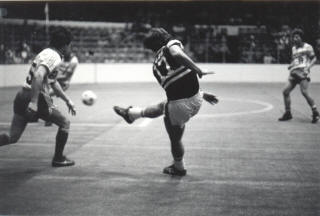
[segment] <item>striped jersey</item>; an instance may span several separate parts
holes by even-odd
[[[42,91],[47,92],[49,91],[49,86],[50,84],[55,82],[57,78],[57,70],[55,70],[57,66],[62,62],[61,57],[57,51],[51,48],[47,48],[43,50],[35,57],[33,61],[31,66],[27,77],[23,86],[27,88],[31,89],[32,79],[33,81],[35,71],[36,71],[39,66],[41,65],[45,66],[48,70],[48,72],[44,78],[44,80],[42,86]]]
[[[310,44],[306,43],[303,43],[302,47],[298,47],[294,46],[292,48],[292,63],[293,65],[291,69],[290,69],[291,71],[295,69],[300,68],[302,69],[308,66],[309,65],[311,60],[315,54],[313,48]]]
[[[191,71],[191,69],[177,63],[171,55],[169,50],[172,45],[178,45],[183,50],[183,46],[181,42],[177,40],[170,40],[167,45],[162,47],[157,53],[153,65],[153,73],[159,84],[165,89],[168,100],[175,100],[190,97],[198,93],[199,89],[199,84],[197,76],[195,72]]]

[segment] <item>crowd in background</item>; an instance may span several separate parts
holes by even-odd
[[[306,34],[306,41],[314,46],[317,56],[320,49],[320,20],[316,10],[305,9],[302,14],[298,6],[282,5],[278,10],[274,11],[275,6],[255,7],[241,7],[239,12],[239,5],[230,3],[222,6],[216,5],[208,7],[194,4],[193,7],[179,8],[158,7],[150,10],[151,6],[139,7],[135,10],[125,9],[119,10],[118,16],[109,11],[110,18],[106,21],[113,21],[123,24],[117,27],[95,27],[91,17],[86,18],[89,22],[77,21],[83,25],[67,25],[74,36],[73,51],[79,58],[80,62],[95,63],[122,62],[150,62],[153,56],[143,48],[141,41],[146,30],[151,27],[163,27],[175,37],[182,41],[186,51],[196,62],[231,63],[289,63],[291,50],[290,33],[294,27],[302,27]],[[55,27],[43,24],[29,24],[27,19],[22,19],[19,24],[0,22],[0,64],[12,64],[29,63],[35,54],[41,49],[47,45],[49,30]],[[187,14],[197,9],[198,13],[187,16]],[[73,19],[73,17],[64,17],[68,19]],[[309,11],[310,16],[305,16]],[[65,26],[65,21],[60,23]],[[99,17],[98,11],[95,17]],[[59,16],[65,14],[61,12]]]

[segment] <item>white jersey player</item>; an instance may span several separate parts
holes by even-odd
[[[319,113],[315,104],[314,100],[310,97],[308,89],[310,80],[311,80],[309,76],[310,72],[310,68],[314,65],[316,61],[316,57],[313,49],[311,45],[302,41],[304,32],[300,29],[295,29],[292,33],[292,40],[293,44],[292,51],[292,61],[288,68],[290,72],[288,82],[283,92],[284,101],[285,107],[285,112],[281,118],[279,118],[279,121],[286,121],[292,119],[291,108],[291,104],[290,93],[295,87],[298,83],[300,85],[300,89],[302,94],[305,98],[309,105],[312,111],[312,123],[317,123],[319,120]]]
[[[63,155],[65,144],[67,143],[70,125],[70,121],[54,106],[51,98],[48,93],[51,87],[59,97],[66,102],[67,105],[71,114],[75,115],[76,111],[73,103],[61,88],[60,84],[56,81],[57,77],[57,67],[61,62],[61,56],[69,50],[72,37],[71,33],[66,29],[62,27],[58,27],[50,34],[50,48],[47,48],[40,52],[35,58],[28,73],[26,80],[23,86],[17,94],[14,100],[14,115],[12,120],[9,134],[5,133],[0,134],[0,146],[16,143],[20,138],[29,122],[36,122],[39,118],[46,121],[50,121],[57,125],[59,128],[55,139],[56,143],[55,151],[52,162],[52,166],[56,167],[67,166],[71,166],[76,163]]]

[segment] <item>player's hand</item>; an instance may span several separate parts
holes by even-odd
[[[217,97],[215,95],[208,93],[203,92],[203,99],[212,105],[214,105],[218,103],[219,101]]]
[[[68,107],[69,111],[68,109],[69,113],[71,113],[72,115],[76,115],[76,111],[74,103],[70,100],[69,99],[66,103]]]
[[[37,122],[39,117],[38,118],[37,105],[34,103],[30,102],[25,112],[25,115],[29,123],[30,122]]]
[[[199,78],[201,78],[206,75],[216,74],[214,73],[216,72],[210,71],[202,71],[198,73]]]
[[[303,72],[307,75],[310,73],[310,66],[309,68],[308,66],[304,68]]]

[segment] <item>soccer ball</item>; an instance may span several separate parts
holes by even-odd
[[[94,104],[97,98],[96,94],[92,91],[91,90],[87,90],[83,92],[82,95],[82,102],[86,105],[90,106]]]

